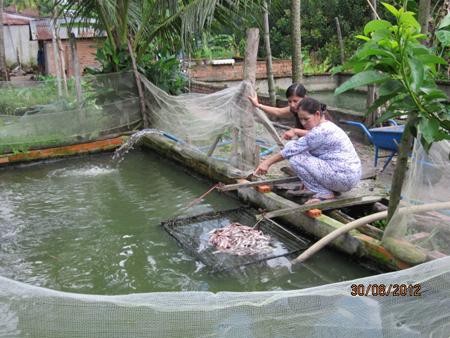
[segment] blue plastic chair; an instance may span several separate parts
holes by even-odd
[[[360,127],[373,145],[374,145],[375,149],[374,166],[377,167],[379,155],[379,149],[390,150],[391,154],[387,156],[388,158],[383,167],[381,171],[384,171],[387,166],[391,161],[398,151],[398,146],[400,142],[404,129],[404,125],[398,125],[395,120],[389,119],[388,121],[391,126],[374,128],[368,129],[363,123],[355,121],[350,121],[344,120],[339,122],[349,125]]]

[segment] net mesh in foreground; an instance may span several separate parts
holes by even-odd
[[[349,281],[300,290],[261,292],[177,292],[132,294],[120,296],[103,296],[66,293],[32,286],[0,277],[0,336],[12,338],[27,337],[63,338],[88,337],[104,338],[143,337],[191,338],[212,337],[356,337],[448,337],[450,330],[450,256],[422,264],[410,269]],[[352,284],[359,285],[420,285],[421,296],[355,296],[351,296]]]

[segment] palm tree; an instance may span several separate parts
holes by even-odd
[[[215,16],[223,18],[226,13],[241,13],[252,5],[261,1],[254,0],[157,0],[67,0],[66,9],[75,10],[75,17],[96,18],[100,28],[107,33],[108,42],[114,51],[126,50],[128,41],[131,43],[131,48],[136,57],[137,64],[149,46],[158,38],[168,44],[176,45],[180,42],[186,46],[195,33],[201,31],[204,27],[209,25]]]
[[[291,0],[291,28],[292,50],[292,82],[300,82],[302,79],[302,67],[301,44],[301,20],[300,16],[301,8],[301,0]]]
[[[0,0],[0,80],[8,80],[8,74],[6,64],[6,59],[4,41],[3,20],[3,7],[4,3],[3,0]]]

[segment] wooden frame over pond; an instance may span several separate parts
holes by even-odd
[[[158,153],[163,157],[171,159],[188,168],[212,180],[230,184],[236,183],[236,179],[229,176],[230,169],[224,162],[216,160],[189,147],[158,134],[148,134],[143,139],[143,146]],[[382,246],[379,236],[371,236],[370,232],[354,230],[332,241],[332,246],[338,250],[353,256],[369,260],[384,270],[395,270],[407,268],[412,265],[397,258]],[[7,154],[0,156],[0,165],[11,165],[26,162],[107,151],[111,151],[123,144],[126,136],[121,136],[88,143],[30,151],[16,154]],[[281,215],[280,219],[292,225],[302,232],[318,238],[321,238],[344,225],[344,223],[324,214],[313,218],[304,213],[304,209],[299,211]],[[237,190],[238,196],[242,201],[270,211],[289,208],[298,209],[301,205],[272,192],[262,193],[252,187],[245,187]]]

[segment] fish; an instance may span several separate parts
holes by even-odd
[[[270,245],[272,240],[270,236],[265,234],[261,231],[248,226],[243,225],[237,222],[234,222],[224,227],[211,230],[208,234],[209,234],[208,244],[212,246],[216,249],[213,253],[227,253],[240,256],[248,255],[263,254],[273,251],[273,247]]]

